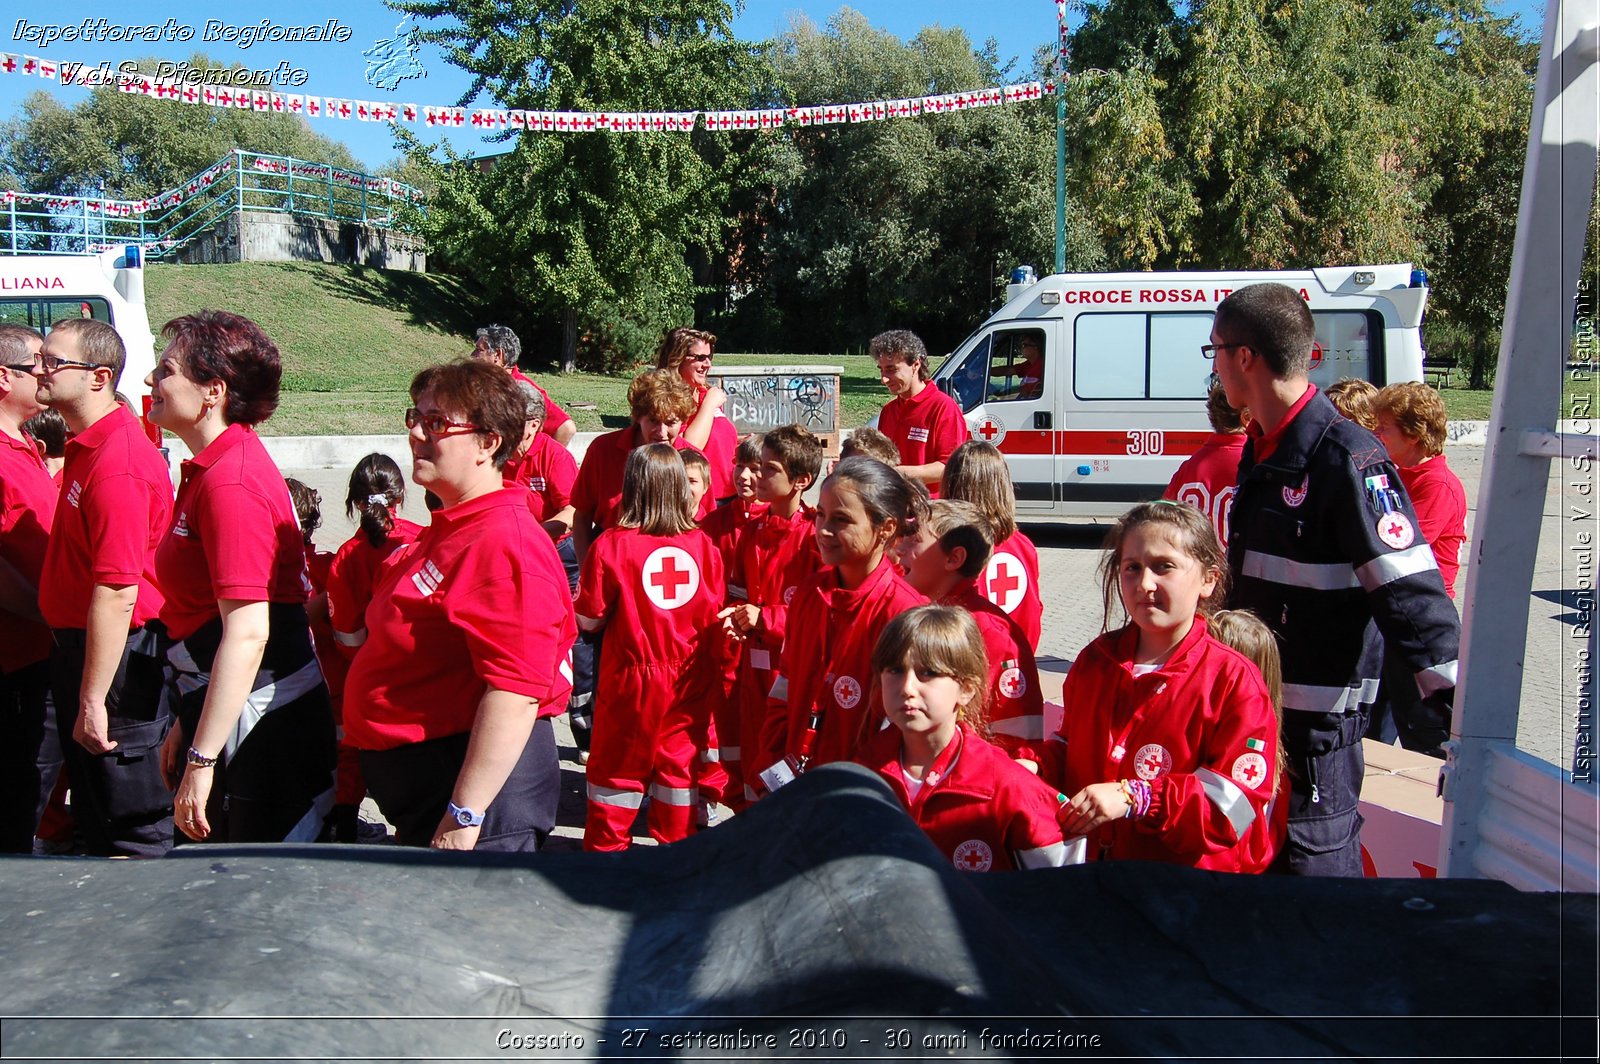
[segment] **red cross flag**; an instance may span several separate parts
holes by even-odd
[[[181,91],[181,98],[187,104],[197,104],[200,98],[200,93],[193,85],[186,85]]]
[[[200,96],[203,104],[210,106],[218,106],[218,90],[212,86],[207,85],[202,87]]]
[[[404,120],[409,123],[415,123],[417,116],[417,106],[411,103],[407,103],[402,105],[400,112]]]
[[[39,76],[54,81],[57,77],[57,66],[54,61],[47,59],[41,59],[39,63]]]
[[[307,115],[311,117],[319,117],[323,116],[324,106],[322,98],[315,96],[305,96],[305,110]]]
[[[25,55],[23,58],[22,71],[25,75],[32,75],[36,73],[39,65],[39,61],[37,57]]]
[[[641,583],[647,598],[660,609],[673,610],[687,604],[699,589],[700,579],[698,568],[693,558],[681,548],[673,546],[658,547],[648,556],[641,570]]]
[[[4,53],[0,53],[0,72],[7,74],[12,74],[17,71],[19,64],[19,58],[16,54]]]

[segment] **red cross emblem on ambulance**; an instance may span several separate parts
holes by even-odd
[[[1146,781],[1152,781],[1169,772],[1173,764],[1171,754],[1161,745],[1152,743],[1142,746],[1135,754],[1133,766],[1136,776]]]
[[[970,430],[971,438],[999,447],[1006,435],[1006,429],[1004,425],[995,419],[986,416],[971,426]]]
[[[691,600],[698,589],[700,580],[698,568],[693,558],[683,549],[673,546],[663,546],[652,552],[647,558],[641,572],[643,588],[650,601],[661,609],[672,610],[682,606]]]
[[[986,597],[1007,613],[1012,613],[1021,603],[1029,585],[1027,572],[1019,559],[1011,553],[1002,551],[993,555],[985,569]]]

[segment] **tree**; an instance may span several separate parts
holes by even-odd
[[[510,151],[485,167],[464,165],[447,150],[439,163],[414,139],[407,144],[412,157],[435,171],[439,192],[429,211],[433,247],[458,269],[473,271],[495,297],[562,318],[562,369],[575,367],[580,328],[597,360],[614,365],[645,356],[664,329],[691,320],[696,289],[688,257],[717,255],[734,220],[725,212],[731,185],[760,134],[695,132],[639,135],[516,132]],[[722,0],[597,0],[579,5],[569,0],[389,0],[390,6],[427,22],[422,39],[441,45],[449,61],[474,76],[461,105],[486,94],[495,106],[523,110],[668,111],[750,107],[763,95],[768,80],[754,49],[731,38],[732,6]]]
[[[352,169],[361,166],[343,145],[313,132],[302,117],[290,115],[186,105],[120,92],[114,85],[93,88],[89,97],[69,107],[48,92],[33,92],[22,102],[20,116],[0,126],[0,170],[19,190],[64,196],[99,195],[121,199],[141,198],[171,189],[235,149],[290,156]],[[188,61],[191,69],[233,69],[197,53]],[[156,60],[139,60],[140,70],[153,72]]]

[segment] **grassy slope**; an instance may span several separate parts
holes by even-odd
[[[311,263],[246,263],[207,266],[153,265],[147,275],[148,308],[152,326],[205,307],[228,309],[252,318],[278,343],[285,359],[284,395],[278,412],[262,430],[281,435],[326,435],[400,432],[408,381],[423,365],[465,353],[481,320],[479,294],[469,282],[451,277]],[[529,359],[530,370],[573,415],[582,431],[618,427],[625,422],[627,376],[555,375],[550,360]],[[841,423],[847,428],[866,423],[886,400],[872,362],[863,355],[718,355],[724,365],[829,364],[845,366]],[[1450,388],[1442,392],[1452,420],[1488,419],[1493,392]],[[1572,392],[1594,387],[1568,380],[1562,410],[1570,410]]]

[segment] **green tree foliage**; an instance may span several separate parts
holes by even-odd
[[[124,199],[141,198],[173,188],[235,149],[290,156],[348,168],[361,166],[343,145],[313,132],[300,116],[176,104],[119,91],[115,86],[99,86],[81,101],[69,106],[47,91],[33,92],[22,103],[19,116],[0,126],[0,172],[21,190],[67,196],[98,194],[103,181],[105,196]],[[230,69],[198,53],[188,61],[192,69]],[[140,70],[152,71],[156,60],[139,61]]]
[[[697,132],[693,134],[608,135],[515,133],[511,150],[485,166],[464,165],[446,151],[443,163],[431,163],[424,145],[409,143],[413,158],[433,168],[438,190],[430,212],[432,245],[455,269],[470,270],[500,301],[563,318],[563,368],[572,368],[580,334],[591,360],[610,367],[645,358],[664,329],[691,321],[697,287],[692,260],[709,261],[721,252],[735,221],[728,213],[733,185],[746,182],[766,134]],[[449,61],[475,77],[461,103],[486,95],[493,105],[512,109],[631,112],[753,107],[769,83],[755,50],[731,37],[732,6],[722,0],[597,0],[580,5],[566,0],[393,0],[389,5],[424,22],[423,37],[443,47]]]
[[[1026,104],[898,121],[794,129],[777,154],[773,199],[750,251],[761,282],[743,299],[734,320],[747,346],[784,350],[860,348],[876,332],[894,325],[918,329],[935,349],[956,342],[992,309],[999,281],[1018,262],[1048,263],[1053,257],[1054,177],[1053,127],[1046,106]],[[908,43],[873,27],[860,15],[845,8],[822,29],[801,17],[771,46],[771,57],[783,98],[796,106],[922,96],[999,85],[993,47],[976,51],[962,31],[928,27]],[[1073,212],[1077,266],[1092,266],[1099,258],[1085,219]]]

